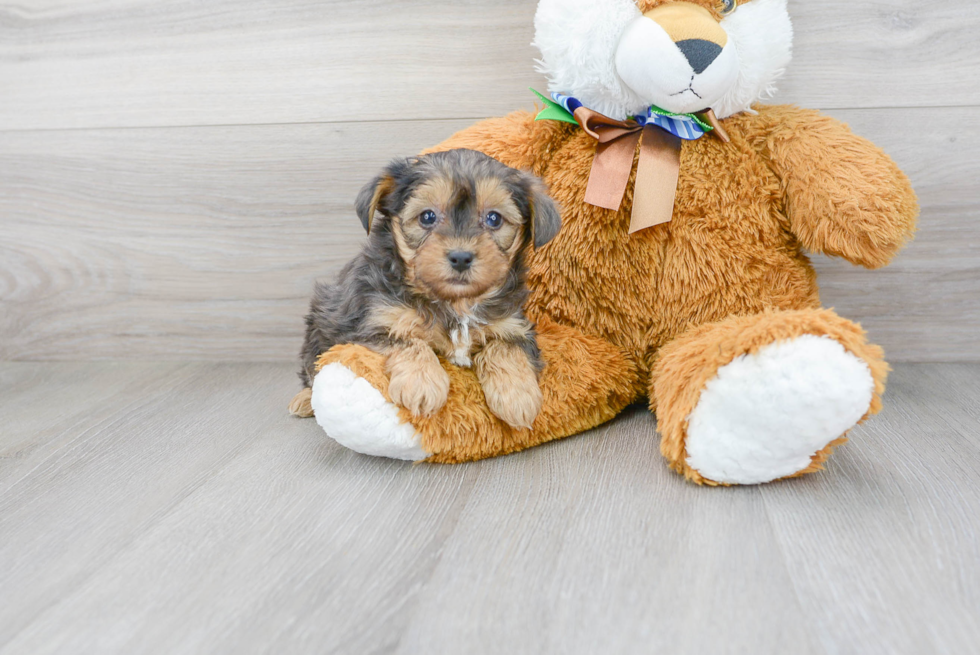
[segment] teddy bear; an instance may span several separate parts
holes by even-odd
[[[561,209],[563,226],[556,238],[529,256],[527,316],[535,322],[544,368],[540,375],[543,407],[530,429],[514,429],[492,415],[472,370],[442,362],[451,380],[448,401],[436,415],[419,417],[391,402],[383,357],[359,345],[338,345],[321,356],[310,399],[317,421],[332,439],[360,453],[408,460],[455,463],[502,455],[585,431],[610,420],[632,403],[649,401],[667,464],[690,481],[708,485],[758,484],[818,471],[854,426],[880,410],[888,368],[881,348],[869,342],[860,326],[821,306],[815,272],[805,253],[825,253],[871,269],[885,266],[914,235],[919,207],[908,179],[882,151],[835,120],[805,108],[763,104],[791,57],[792,28],[785,0],[540,0],[535,17],[535,42],[549,87],[543,111],[519,111],[475,124],[431,149],[471,148],[542,178]]]

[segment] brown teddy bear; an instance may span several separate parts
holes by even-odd
[[[531,429],[513,429],[490,413],[473,371],[443,362],[451,380],[448,402],[434,417],[416,417],[390,401],[383,357],[358,345],[337,346],[322,356],[311,399],[316,418],[333,439],[359,452],[402,459],[459,462],[505,454],[586,430],[609,420],[630,404],[647,397],[656,416],[662,451],[671,467],[694,482],[710,484],[758,484],[817,470],[854,425],[880,410],[888,366],[857,325],[821,307],[815,273],[804,251],[826,253],[872,269],[886,265],[913,235],[919,209],[908,179],[883,152],[833,119],[798,107],[757,105],[789,62],[792,32],[785,0],[541,0],[534,24],[551,95],[541,116],[524,111],[481,122],[432,149],[470,148],[542,177],[562,209],[563,227],[554,241],[530,255],[526,313],[536,324],[544,369],[540,376],[544,404]]]

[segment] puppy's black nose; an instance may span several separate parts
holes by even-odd
[[[474,253],[467,251],[450,251],[447,256],[452,268],[459,272],[464,272],[470,268],[474,260]]]
[[[722,47],[717,44],[707,40],[701,39],[688,39],[679,41],[675,44],[688,61],[696,74],[701,74],[715,61],[722,51]]]

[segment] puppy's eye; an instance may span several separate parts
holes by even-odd
[[[490,229],[496,229],[500,228],[503,222],[502,216],[498,212],[492,211],[486,215],[484,221],[485,225]]]
[[[719,10],[722,15],[726,15],[730,14],[735,11],[738,6],[738,0],[721,0]]]
[[[423,227],[430,227],[434,226],[437,221],[437,216],[435,212],[431,210],[426,210],[421,213],[418,218],[419,224]]]

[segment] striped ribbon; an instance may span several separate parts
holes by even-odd
[[[671,114],[655,107],[649,107],[645,115],[638,115],[630,117],[640,125],[653,124],[681,139],[690,141],[697,140],[705,135],[706,131],[696,118],[691,115],[681,114]],[[571,96],[553,92],[551,96],[555,102],[562,106],[570,114],[574,115],[576,109],[584,105],[579,100]]]

